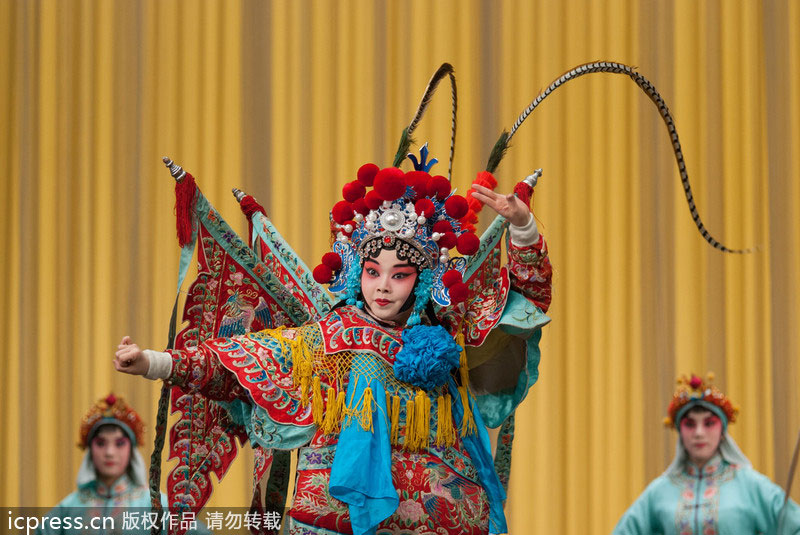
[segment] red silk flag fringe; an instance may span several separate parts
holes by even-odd
[[[186,173],[185,177],[175,185],[175,194],[176,198],[175,207],[178,240],[181,247],[188,245],[192,241],[193,221],[193,212],[196,195],[196,186],[194,178],[190,173]]]

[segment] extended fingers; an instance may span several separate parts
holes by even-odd
[[[475,191],[487,197],[495,198],[499,195],[492,190],[484,186],[477,184],[473,184],[472,187]]]
[[[497,195],[492,191],[482,186],[474,185],[475,190],[471,194],[474,198],[484,204],[494,208],[496,207],[496,201]]]

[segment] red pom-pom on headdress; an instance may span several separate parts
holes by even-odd
[[[344,185],[342,191],[344,199],[350,203],[354,203],[358,199],[363,198],[366,192],[366,188],[361,182],[357,181],[353,181]]]
[[[343,200],[336,203],[331,210],[331,214],[334,221],[342,225],[345,221],[352,219],[354,214],[353,207],[351,203]]]
[[[371,210],[375,210],[379,208],[383,201],[383,200],[380,196],[376,191],[372,190],[367,193],[364,199],[366,206]]]
[[[327,284],[331,282],[333,278],[333,272],[331,268],[324,264],[320,264],[313,269],[312,275],[315,281],[321,284]]]
[[[360,198],[355,200],[352,204],[353,211],[356,213],[359,213],[363,215],[367,215],[370,209],[367,205],[364,198]]]
[[[457,235],[453,232],[445,232],[440,238],[437,243],[438,247],[443,247],[449,249],[451,249],[456,246],[457,242]]]
[[[404,178],[404,172],[397,168],[392,167],[382,169],[377,173],[373,184],[374,190],[383,200],[392,201],[399,198],[405,193],[406,185]]]
[[[435,196],[441,200],[445,199],[450,193],[452,188],[450,182],[443,176],[438,175],[429,180],[426,194],[431,197]]]
[[[341,257],[338,253],[332,252],[328,252],[323,255],[322,260],[322,264],[328,267],[332,270],[335,271],[339,270],[342,266],[342,261]]]
[[[451,303],[455,304],[460,303],[466,300],[468,296],[469,290],[468,286],[464,282],[459,282],[448,288],[448,292],[450,297]]]
[[[464,282],[461,274],[459,271],[451,269],[445,272],[442,277],[442,282],[445,287],[449,288],[458,283]]]
[[[471,232],[467,232],[458,237],[457,244],[457,251],[463,255],[472,255],[476,253],[480,246],[480,240],[477,235]]]
[[[452,232],[453,228],[449,221],[445,220],[440,220],[435,223],[432,228],[432,232],[437,232],[441,234],[448,232]]]
[[[468,211],[468,205],[466,199],[459,195],[454,195],[445,200],[445,210],[449,216],[455,219],[461,219]]]
[[[419,199],[427,195],[428,188],[428,184],[431,179],[431,177],[429,173],[422,171],[412,171],[405,174],[406,184],[413,189],[415,193],[415,199]]]
[[[379,172],[379,168],[376,164],[368,163],[361,166],[357,172],[357,181],[366,186],[372,186],[375,176]]]
[[[417,214],[424,217],[429,218],[433,216],[435,212],[435,207],[433,203],[430,199],[426,198],[422,198],[415,203],[415,210]]]
[[[357,224],[353,220],[349,220],[344,222],[339,230],[341,232],[348,237],[352,235],[353,231],[357,228]]]

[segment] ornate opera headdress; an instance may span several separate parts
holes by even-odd
[[[443,176],[433,176],[428,172],[436,160],[427,161],[427,146],[423,146],[419,162],[413,155],[409,156],[414,162],[414,170],[406,173],[395,167],[380,169],[374,164],[364,164],[358,171],[356,180],[345,185],[343,189],[344,200],[337,202],[331,211],[332,231],[335,235],[333,251],[323,256],[322,262],[314,271],[314,278],[321,283],[330,283],[330,292],[342,293],[349,304],[361,305],[357,300],[363,259],[376,256],[383,249],[395,250],[399,258],[416,266],[420,272],[420,281],[415,292],[417,299],[409,325],[419,323],[419,314],[427,304],[429,295],[437,304],[444,306],[463,301],[467,296],[467,286],[462,280],[467,261],[461,257],[450,258],[450,250],[455,249],[463,255],[475,254],[481,241],[469,226],[470,208],[466,198],[453,192],[449,180]]]
[[[416,289],[414,309],[408,321],[409,327],[419,324],[421,314],[431,299],[442,307],[464,301],[468,295],[468,286],[462,281],[468,263],[464,257],[451,257],[450,252],[455,248],[461,255],[472,255],[479,250],[480,240],[473,230],[481,203],[454,193],[450,183],[454,150],[457,100],[452,66],[444,63],[430,80],[415,116],[404,132],[392,166],[381,169],[371,162],[358,168],[356,180],[345,184],[342,191],[343,199],[336,203],[331,210],[331,230],[334,236],[333,251],[325,254],[313,273],[315,280],[322,284],[330,284],[329,291],[342,294],[348,304],[364,306],[358,299],[362,264],[365,259],[376,256],[383,249],[395,250],[399,258],[416,266],[420,273]],[[450,158],[447,177],[430,174],[431,167],[438,161],[434,158],[429,161],[427,144],[420,149],[420,158],[407,152],[411,142],[411,134],[419,122],[438,84],[447,75],[451,81],[453,105]],[[497,183],[489,173],[481,173],[477,182],[493,189]],[[406,156],[413,162],[414,171],[405,172],[398,167]]]
[[[79,447],[83,449],[87,448],[91,440],[101,426],[109,424],[119,426],[135,446],[142,443],[144,431],[144,425],[139,415],[122,398],[111,394],[99,400],[91,407],[86,415],[81,420]]]
[[[723,426],[727,427],[727,423],[734,423],[739,409],[712,383],[714,377],[713,373],[708,373],[705,379],[692,374],[688,379],[684,374],[677,379],[678,386],[675,392],[667,410],[668,415],[664,420],[665,425],[670,426],[674,425],[677,427],[685,414],[693,407],[700,406],[713,412],[723,420]]]

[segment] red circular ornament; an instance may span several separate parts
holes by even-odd
[[[360,167],[357,173],[357,181],[366,186],[372,186],[375,176],[379,170],[379,167],[375,164],[371,163],[367,163]]]
[[[432,231],[442,234],[448,232],[452,232],[453,228],[449,221],[444,220],[440,220],[435,223],[432,228]]]
[[[339,254],[334,252],[329,252],[324,254],[322,258],[322,264],[334,271],[336,271],[340,269],[342,265],[342,260]]]
[[[468,205],[466,199],[462,196],[458,195],[454,195],[445,200],[445,210],[449,216],[455,219],[459,219],[468,213]]]
[[[457,242],[457,235],[453,232],[445,232],[440,238],[437,243],[437,246],[441,248],[443,247],[449,249],[451,249],[456,246]]]
[[[464,282],[462,276],[460,272],[456,270],[447,270],[442,277],[442,282],[445,287],[449,288],[458,283]]]
[[[327,284],[331,282],[333,278],[333,272],[330,267],[323,264],[321,264],[313,269],[312,275],[315,281],[321,284]]]
[[[463,255],[470,255],[474,254],[478,251],[480,244],[480,240],[476,234],[469,232],[458,237],[457,244],[457,251]]]
[[[398,199],[405,193],[406,187],[406,183],[404,177],[404,173],[398,168],[391,167],[382,169],[376,174],[373,186],[378,195],[384,200],[390,201]]]
[[[445,199],[451,192],[451,185],[448,179],[442,176],[438,175],[432,178],[429,182],[426,194],[430,197],[436,196],[441,200]]]
[[[430,174],[424,171],[411,171],[405,174],[406,183],[414,190],[416,199],[419,199],[427,195],[427,186],[431,178]]]
[[[349,202],[344,200],[336,203],[331,210],[331,214],[334,221],[341,224],[348,220],[352,218],[354,214],[352,204]]]
[[[361,182],[357,181],[353,181],[344,185],[342,191],[344,199],[349,202],[353,203],[358,199],[363,198],[366,192],[366,188]]]
[[[364,198],[360,198],[355,200],[352,204],[352,209],[353,207],[354,212],[359,213],[366,216],[369,212],[370,208],[367,205]]]
[[[460,303],[466,300],[468,296],[469,290],[468,286],[464,282],[459,282],[448,288],[448,292],[450,297],[451,303],[455,304]]]
[[[690,380],[690,386],[694,389],[698,389],[702,384],[702,380],[701,378],[696,376],[697,375],[692,375],[692,376]]]
[[[375,210],[379,208],[383,201],[379,194],[374,190],[367,193],[364,199],[366,206],[371,210]]]
[[[433,203],[430,199],[426,198],[422,198],[415,203],[415,210],[417,214],[425,217],[429,218],[434,215],[435,211],[435,207]]]
[[[357,224],[353,220],[349,220],[342,223],[342,227],[338,230],[348,237],[352,235],[353,231],[357,228]],[[349,231],[345,228],[344,227],[348,225],[350,225],[350,229]]]

